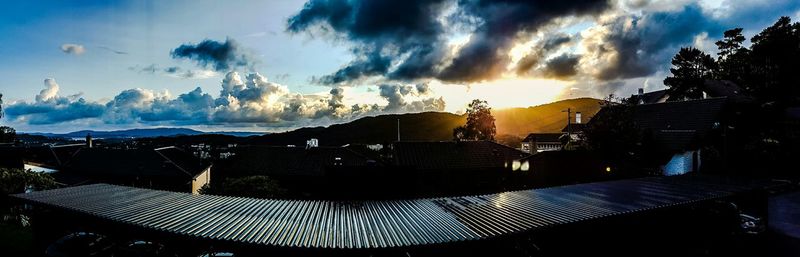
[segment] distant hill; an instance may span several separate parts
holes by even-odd
[[[402,141],[445,141],[452,140],[452,130],[466,122],[466,116],[440,112],[424,112],[407,114],[383,115],[358,119],[348,123],[332,125],[328,127],[319,127],[303,128],[287,132],[270,134],[251,138],[250,143],[257,144],[280,145],[304,145],[309,138],[318,138],[321,145],[331,146],[349,144],[366,144],[392,142],[397,139],[397,120],[400,119],[400,132]],[[581,98],[560,101],[532,107],[503,109],[493,111],[499,136],[509,134],[516,137],[522,137],[532,132],[558,132],[566,125],[566,114],[561,112],[567,108],[582,112],[585,122],[600,109],[600,100],[589,98]]]
[[[26,134],[60,138],[82,138],[89,134],[90,134],[95,138],[136,138],[159,137],[169,137],[185,135],[190,136],[197,135],[218,134],[223,135],[238,136],[242,137],[258,135],[262,135],[265,133],[249,132],[204,132],[186,128],[149,128],[145,129],[131,129],[127,130],[105,131],[84,130],[60,134],[54,133],[26,133]]]
[[[524,137],[533,132],[543,133],[560,132],[567,124],[566,117],[566,113],[561,111],[570,108],[573,114],[572,118],[574,122],[574,112],[581,112],[583,123],[588,122],[590,118],[596,114],[601,108],[600,104],[601,100],[592,98],[576,98],[525,108],[514,108],[495,110],[493,114],[496,120],[497,132],[498,135],[511,135]]]
[[[382,143],[395,141],[397,137],[397,120],[400,119],[400,132],[402,140],[415,141],[438,141],[452,139],[452,129],[463,124],[466,120],[465,116],[440,112],[425,112],[421,113],[386,115],[361,118],[348,123],[332,125],[328,127],[320,127],[302,128],[292,131],[281,133],[277,133],[256,137],[250,141],[254,144],[283,145],[305,145],[306,140],[313,138],[319,139],[321,145],[334,146],[348,144]]]

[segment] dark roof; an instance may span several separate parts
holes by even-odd
[[[300,248],[355,249],[403,247],[489,239],[522,233],[534,233],[542,229],[589,220],[599,220],[620,215],[634,215],[642,211],[653,212],[662,209],[716,201],[767,186],[726,180],[717,177],[671,176],[614,181],[473,196],[380,201],[276,200],[189,194],[102,184],[89,185],[12,195],[28,202],[104,221],[130,225],[138,228],[176,235],[191,239],[212,240],[264,246]]]
[[[422,170],[446,170],[469,169],[503,168],[508,162],[528,155],[528,154],[513,148],[489,141],[463,141],[459,142],[451,141],[446,142],[397,142],[393,144],[394,156],[394,161],[396,165],[401,166],[412,167]]]
[[[85,146],[84,144],[72,144],[68,145],[58,145],[52,146],[48,145],[34,146],[8,146],[0,147],[0,153],[5,159],[1,162],[10,167],[10,166],[22,168],[23,163],[29,163],[51,168],[58,168],[65,164],[72,156],[76,152]]]
[[[583,132],[586,127],[586,123],[572,123],[570,124],[565,126],[562,130],[563,133],[566,133],[571,131],[571,133],[578,133]]]
[[[708,132],[712,130],[717,122],[721,122],[723,109],[727,102],[727,98],[709,98],[703,99],[637,105],[633,106],[633,119],[635,124],[641,129],[652,134],[656,144],[663,150],[674,152],[685,150],[693,144],[706,136]],[[600,111],[596,117],[602,118],[605,108]]]
[[[376,164],[368,158],[345,147],[314,147],[306,149],[305,147],[271,146],[247,146],[238,148],[236,154],[231,160],[231,169],[241,173],[249,174],[282,175],[321,176],[325,175],[325,168],[340,164],[340,166],[351,167],[374,165]]]
[[[561,138],[564,134],[562,133],[531,133],[523,139],[523,142],[537,142],[541,143],[544,142],[561,143],[560,137]]]
[[[668,90],[664,89],[665,90],[659,90],[646,93],[639,95],[632,95],[629,100],[636,103],[641,104],[649,104],[658,103],[666,101],[669,97]]]
[[[84,148],[77,152],[73,158],[66,165],[66,169],[70,172],[89,177],[149,177],[179,179],[193,179],[207,168],[200,159],[187,152],[174,147],[155,149],[116,149]]]

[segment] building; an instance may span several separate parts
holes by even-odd
[[[192,193],[197,194],[203,186],[210,183],[212,165],[204,162],[190,153],[174,146],[154,149],[113,149],[83,148],[76,152],[72,158],[63,166],[64,171],[54,175],[57,181],[71,185],[93,183],[106,183]]]
[[[635,124],[643,133],[648,140],[658,158],[656,164],[664,175],[676,175],[699,170],[701,165],[702,148],[710,143],[712,135],[720,135],[725,127],[724,110],[728,102],[728,98],[724,97],[691,100],[663,102],[659,103],[632,105],[632,118]],[[605,108],[596,114],[595,119],[603,119]]]
[[[346,147],[319,146],[318,142],[310,142],[305,146],[239,146],[230,158],[219,162],[219,169],[224,170],[218,179],[222,181],[229,178],[237,178],[251,176],[266,176],[276,179],[282,187],[288,190],[293,197],[333,198],[339,199],[350,198],[390,197],[401,190],[407,185],[397,181],[403,181],[401,174],[389,169],[381,162]]]
[[[611,179],[616,177],[615,167],[592,152],[583,150],[576,150],[574,151],[546,151],[531,155],[514,161],[509,169],[511,169],[511,176],[510,185],[515,189],[523,189],[549,187],[592,182]]]
[[[527,153],[534,153],[548,151],[554,151],[561,150],[563,145],[562,141],[563,133],[531,133],[523,139],[520,150]]]
[[[528,156],[529,154],[513,148],[489,141],[448,141],[444,142],[395,142],[392,146],[393,155],[390,163],[397,168],[417,177],[415,185],[422,195],[445,195],[457,193],[480,193],[496,191],[505,189],[505,182],[509,174],[507,168],[512,165],[513,160]]]
[[[65,145],[51,145],[29,146],[6,146],[0,147],[0,155],[4,156],[0,162],[0,166],[8,168],[16,168],[34,171],[44,173],[55,173],[62,169],[63,164],[69,160],[75,152],[84,147],[84,144],[69,144]]]
[[[519,150],[528,153],[534,153],[548,151],[555,151],[564,149],[564,143],[580,141],[586,127],[586,123],[583,122],[583,117],[581,112],[575,112],[574,116],[570,110],[565,111],[569,114],[568,123],[561,131],[561,133],[532,133],[526,136],[522,141]]]

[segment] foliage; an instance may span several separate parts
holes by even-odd
[[[488,140],[493,141],[496,133],[495,119],[491,113],[491,109],[486,101],[477,99],[475,99],[469,104],[466,112],[467,116],[466,125],[458,127],[453,130],[453,136],[455,140]]]
[[[15,129],[7,126],[0,126],[0,143],[12,143],[16,142],[17,138],[17,135]]]
[[[673,66],[670,70],[673,75],[664,79],[664,84],[670,88],[670,95],[678,98],[691,99],[695,99],[702,98],[702,86],[705,79],[713,79],[717,64],[714,59],[709,55],[695,48],[690,47],[688,48],[681,48],[678,54],[674,56],[671,62]]]
[[[718,66],[716,77],[722,79],[729,80],[737,84],[742,84],[745,78],[745,74],[749,73],[749,68],[748,59],[751,51],[741,44],[747,39],[742,34],[742,28],[735,28],[724,32],[724,37],[715,43],[719,49],[717,62]]]
[[[21,169],[0,168],[0,193],[5,195],[25,192],[26,188],[32,188],[35,190],[42,190],[54,188],[56,185],[55,181],[50,175]]]
[[[751,39],[751,52],[748,62],[752,68],[746,76],[746,87],[750,93],[757,97],[763,102],[776,102],[780,105],[788,106],[800,103],[800,89],[797,85],[800,80],[797,70],[800,65],[800,23],[791,23],[790,17],[782,17],[773,25],[766,28]]]
[[[215,189],[207,185],[200,189],[200,194],[212,194],[243,197],[264,198],[280,198],[286,196],[287,190],[280,186],[277,180],[275,180],[267,176],[258,175],[254,176],[251,176],[235,178],[227,178],[221,188]]]

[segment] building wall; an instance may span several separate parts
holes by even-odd
[[[199,191],[202,187],[210,182],[211,167],[209,167],[201,173],[196,177],[194,179],[192,182],[191,189],[191,193],[194,194],[199,194]]]

